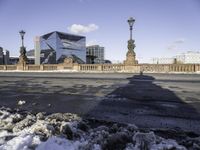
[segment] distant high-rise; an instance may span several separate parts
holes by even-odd
[[[40,65],[40,38],[38,35],[37,38],[36,36],[34,40],[35,54],[34,52],[35,58],[35,63],[36,65]]]
[[[9,51],[4,49],[1,47],[0,48],[0,65],[6,65],[10,64],[9,59]]]
[[[91,46],[87,46],[86,50],[87,52],[87,61],[85,61],[89,64],[98,64],[105,63],[104,57],[105,55],[104,51],[104,47],[102,47],[98,45],[93,45]]]
[[[3,60],[5,65],[6,65],[10,64],[9,59],[10,55],[9,57],[9,51],[7,50],[3,50]]]
[[[81,63],[85,63],[86,61],[86,38],[83,36],[74,35],[66,33],[55,31],[44,35],[40,37],[36,37],[35,42],[35,63],[38,64],[47,64],[62,63],[66,57],[72,57],[75,62]]]
[[[3,52],[3,48],[1,47],[0,47],[0,65],[1,65],[5,64],[3,62],[3,54],[4,56]]]

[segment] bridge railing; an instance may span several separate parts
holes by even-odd
[[[80,64],[79,67],[80,65],[79,69],[80,67],[80,71],[99,71],[100,66],[97,64]]]
[[[32,70],[36,71],[40,70],[40,65],[27,65],[26,71],[27,70]]]
[[[112,71],[110,72],[117,71],[123,71],[124,69],[124,65],[122,64],[80,64],[79,66],[79,70],[82,71],[87,71],[85,72],[90,71]]]
[[[47,64],[49,65],[46,64],[44,65],[43,66],[43,70],[50,71],[57,70],[57,66],[58,68],[57,64]]]
[[[124,69],[125,69],[123,64],[103,64],[102,67],[102,71],[124,71]]]
[[[17,70],[17,65],[0,65],[0,70]]]
[[[4,70],[11,71],[17,70],[34,71],[43,71],[66,70],[71,70],[85,72],[133,72],[138,73],[142,71],[142,72],[151,73],[165,73],[176,72],[180,73],[184,72],[189,73],[200,72],[200,64],[142,64],[132,65],[128,66],[123,64],[74,64],[70,65],[62,64],[51,64],[33,65],[28,64],[24,66],[22,65],[0,65],[0,71]]]

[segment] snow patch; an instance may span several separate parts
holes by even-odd
[[[19,100],[18,103],[18,105],[23,105],[27,102],[23,100]]]
[[[157,135],[152,131],[140,131],[138,127],[132,124],[122,125],[115,123],[108,125],[105,121],[105,124],[95,124],[95,128],[89,123],[94,123],[94,121],[89,122],[89,120],[83,120],[75,114],[65,113],[57,113],[49,115],[46,115],[41,112],[37,114],[25,113],[20,114],[13,111],[12,110],[0,109],[0,150],[30,150],[28,149],[44,150],[48,149],[49,150],[86,150],[90,149],[94,150],[109,149],[114,149],[137,150],[143,149],[158,150],[165,150],[169,149],[186,150],[186,147],[179,142],[174,139],[166,139]],[[194,149],[194,147],[200,147],[200,136],[198,141],[198,139],[187,142],[189,143],[193,142],[193,145],[191,145],[190,149]],[[191,140],[191,138],[185,138],[186,143],[188,139]]]

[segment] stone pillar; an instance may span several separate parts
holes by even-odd
[[[133,17],[129,18],[128,22],[130,27],[130,40],[128,40],[128,51],[126,55],[126,60],[124,61],[124,65],[127,66],[131,66],[137,64],[138,64],[138,62],[135,58],[136,55],[134,51],[135,46],[134,42],[135,42],[132,38],[132,31],[133,23],[136,21],[132,18]]]
[[[78,71],[80,71],[80,65],[78,63],[74,63],[73,66],[73,70]]]
[[[125,59],[124,64],[127,66],[134,65],[138,63],[136,59],[135,60],[136,55],[134,51],[135,46],[134,42],[135,41],[131,39],[131,40],[128,41],[128,51],[126,55],[126,61]]]
[[[103,69],[102,68],[102,64],[98,64],[97,68],[98,66],[98,71],[102,71]]]
[[[25,70],[25,67],[24,69],[25,64],[20,64],[22,63],[19,64],[18,62],[17,66],[17,70]]]
[[[21,48],[20,46],[20,52],[19,61],[17,65],[18,66],[17,69],[20,70],[25,70],[25,67],[28,60],[26,54],[26,49],[23,45]]]
[[[63,65],[63,69],[69,70],[73,69],[74,62],[72,57],[66,57],[64,60],[63,64],[61,65]]]
[[[44,65],[42,65],[44,64],[40,65],[40,70],[44,70]]]
[[[3,67],[3,70],[7,70],[7,68],[5,64]]]

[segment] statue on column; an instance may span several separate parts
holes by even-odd
[[[132,39],[132,29],[133,23],[136,21],[131,17],[128,21],[130,28],[130,40],[128,40],[128,47],[127,45],[128,51],[126,55],[126,60],[124,62],[125,65],[131,65],[138,64],[137,60],[135,59],[136,53],[135,55],[134,48],[136,47],[134,43],[136,41]]]
[[[28,60],[26,54],[26,48],[22,46],[21,48],[20,46],[20,53],[19,60],[19,64],[24,64],[25,65],[26,64]]]
[[[22,46],[20,48],[20,53],[19,60],[18,64],[25,65],[26,65],[26,64],[28,60],[26,54],[26,48],[24,46],[24,39],[25,31],[22,30],[18,33],[20,33],[22,41]]]

